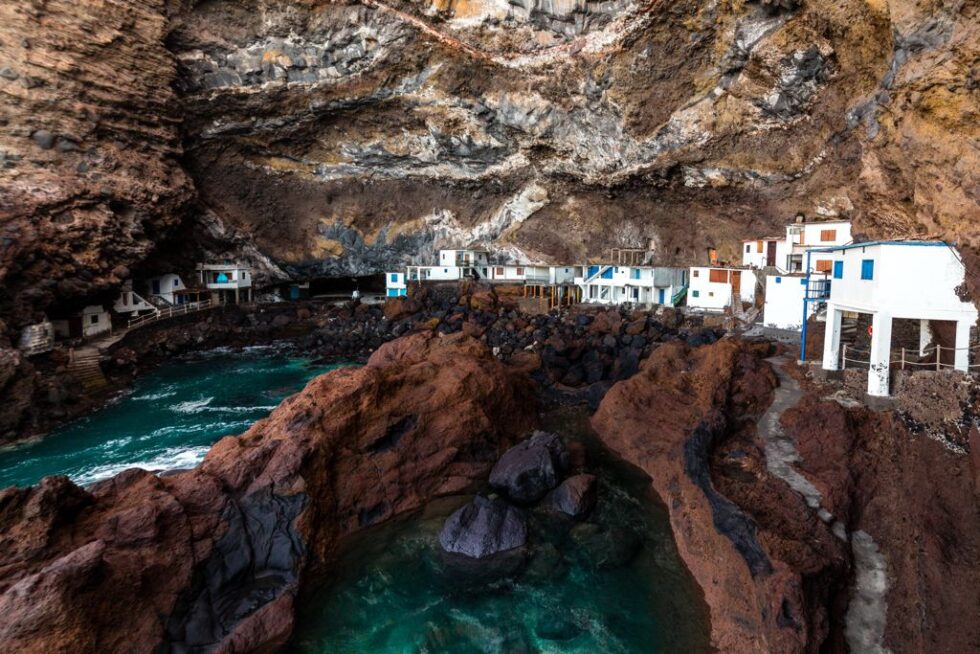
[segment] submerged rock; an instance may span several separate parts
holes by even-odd
[[[555,490],[552,496],[553,506],[559,511],[576,518],[581,518],[587,515],[595,505],[596,499],[596,479],[594,475],[588,474],[579,474],[571,477],[560,484]]]
[[[581,634],[581,628],[573,621],[572,616],[565,611],[551,610],[540,615],[535,626],[535,632],[537,636],[545,640],[562,641],[570,640]]]
[[[559,437],[555,434],[540,431],[536,431],[531,438],[507,450],[491,471],[490,484],[513,501],[527,503],[539,500],[558,484],[561,471],[565,466],[568,455]]]
[[[479,559],[523,546],[527,539],[526,519],[522,512],[498,498],[488,498],[478,495],[473,501],[454,512],[447,520],[439,536],[439,543],[445,551]]]
[[[642,543],[639,536],[631,530],[619,527],[604,527],[594,524],[586,523],[575,526],[571,532],[571,538],[581,549],[581,555],[585,557],[590,566],[598,570],[615,568],[624,566],[631,562],[641,549]]]

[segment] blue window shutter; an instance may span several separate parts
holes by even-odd
[[[775,279],[775,283],[777,284],[781,284],[781,277],[778,277],[778,275]]]
[[[800,280],[800,284],[804,286],[806,286],[807,282],[807,278],[803,278]]]
[[[874,276],[874,260],[870,259],[862,260],[861,277],[862,280],[872,280]]]
[[[700,293],[699,290],[695,290],[693,291],[692,292],[692,296],[696,298],[699,297]]]
[[[844,261],[835,261],[833,267],[833,279],[842,279],[843,275],[843,269]]]

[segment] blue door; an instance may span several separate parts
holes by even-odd
[[[659,291],[658,303],[661,304],[665,304],[665,289],[661,288]]]

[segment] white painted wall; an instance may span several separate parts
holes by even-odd
[[[178,274],[167,274],[147,279],[147,290],[149,294],[159,297],[171,304],[175,304],[176,300],[175,291],[183,290],[187,288]]]
[[[768,327],[800,330],[802,326],[803,303],[805,295],[807,278],[803,275],[769,275],[766,280],[763,324]],[[808,304],[808,317],[814,313],[815,303]]]
[[[832,276],[830,301],[841,309],[869,313],[881,311],[897,318],[945,320],[976,319],[977,310],[974,305],[957,297],[955,290],[964,281],[965,267],[953,249],[945,245],[901,243],[885,243],[859,247],[846,248],[829,253],[832,258],[843,262],[841,279]],[[874,261],[873,279],[869,280],[860,279],[863,260]]]
[[[706,267],[691,267],[689,274],[689,285],[687,297],[687,303],[689,307],[711,311],[722,311],[730,305],[732,292],[731,287],[731,273],[736,271],[741,273],[740,292],[740,299],[744,302],[754,302],[755,296],[756,276],[753,270],[740,268]],[[727,282],[710,282],[710,270],[721,270],[727,272]]]

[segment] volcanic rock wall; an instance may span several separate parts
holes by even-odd
[[[744,235],[771,233],[792,214],[850,217],[864,236],[940,236],[973,246],[978,234],[978,69],[977,6],[962,0],[820,0],[720,1],[368,0],[345,2],[265,0],[125,0],[83,5],[39,1],[4,5],[0,38],[0,93],[5,97],[0,133],[4,314],[17,306],[44,309],[55,298],[80,296],[111,284],[158,245],[147,266],[181,251],[247,252],[270,275],[360,275],[428,256],[439,245],[490,244],[503,255],[547,261],[599,257],[612,246],[655,247],[662,263],[693,264],[712,246],[729,258]]]

